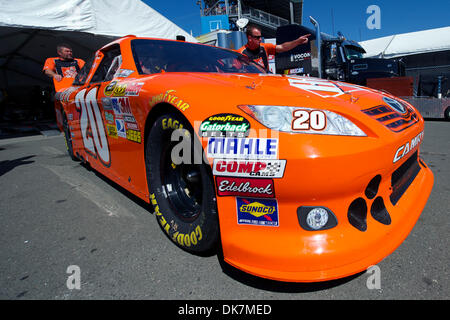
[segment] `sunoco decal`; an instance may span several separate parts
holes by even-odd
[[[207,152],[207,156],[212,158],[227,159],[277,159],[278,155],[278,139],[270,138],[209,138],[208,141]]]
[[[220,196],[235,196],[269,198],[275,197],[274,183],[272,179],[249,179],[226,177],[216,177],[217,193]]]
[[[248,136],[250,127],[248,120],[241,116],[233,114],[218,114],[209,117],[203,121],[200,126],[200,130],[199,135],[203,137],[236,137],[240,138]]]
[[[277,227],[279,226],[278,207],[277,200],[273,199],[260,199],[242,198],[236,197],[237,212],[238,224],[254,225],[261,226],[272,226]]]
[[[282,178],[283,176],[286,164],[286,160],[236,160],[214,159],[213,168],[213,174],[220,176],[248,177],[257,178]]]

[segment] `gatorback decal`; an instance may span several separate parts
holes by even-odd
[[[248,136],[250,128],[250,122],[242,116],[234,114],[218,114],[209,117],[202,122],[199,129],[199,135],[202,137],[244,137]]]

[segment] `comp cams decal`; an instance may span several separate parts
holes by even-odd
[[[235,196],[250,197],[271,198],[275,198],[275,193],[274,184],[272,179],[250,179],[227,177],[222,177],[216,176],[217,194],[220,196]]]
[[[261,199],[243,198],[237,197],[236,199],[238,224],[252,225],[261,226],[271,226],[278,227],[279,225],[278,204],[276,199]]]
[[[269,178],[282,178],[284,174],[286,164],[286,160],[236,160],[232,159],[228,160],[224,159],[214,159],[213,166],[213,174],[217,176],[247,177],[256,178],[262,177]]]
[[[278,155],[278,139],[272,138],[209,138],[207,148],[207,156],[211,158],[228,159],[277,159]]]
[[[106,166],[110,166],[110,152],[101,113],[97,101],[97,87],[96,87],[86,93],[87,89],[81,90],[75,97],[76,108],[80,111],[80,126],[83,142],[86,151],[95,158],[98,158]]]
[[[199,135],[202,137],[235,137],[242,138],[248,136],[250,127],[249,121],[243,117],[239,115],[233,114],[218,114],[209,117],[202,122],[199,129]]]

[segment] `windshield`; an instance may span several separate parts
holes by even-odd
[[[355,48],[354,47],[344,46],[345,50],[347,59],[362,59],[363,57],[363,53]]]
[[[266,73],[263,69],[252,62],[245,56],[233,51],[215,47],[184,42],[157,40],[136,39],[131,41],[132,50],[137,69],[140,74],[150,74],[164,72],[207,72],[230,73]]]

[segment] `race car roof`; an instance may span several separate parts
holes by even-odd
[[[442,27],[444,28],[439,28],[409,33],[400,34],[364,41],[358,43],[365,49],[367,53],[365,57],[393,58],[403,56],[440,51],[450,50],[450,27]]]
[[[11,27],[45,29],[64,31],[78,31],[101,35],[121,37],[132,33],[137,36],[173,39],[178,35],[184,35],[187,41],[198,42],[195,38],[140,0],[124,0],[120,1],[94,0],[27,0],[23,1],[0,1],[0,26]]]

